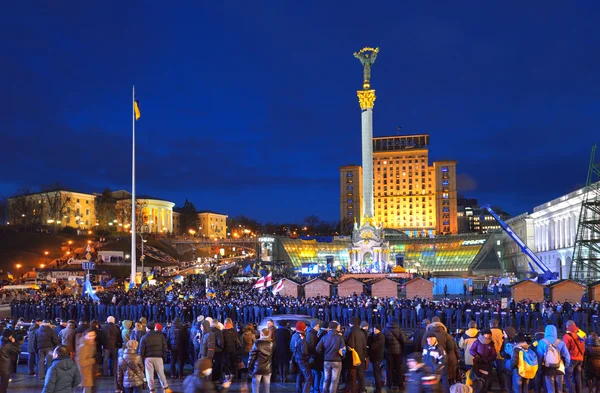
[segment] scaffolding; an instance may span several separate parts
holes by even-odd
[[[600,162],[595,162],[596,144],[594,144],[592,149],[586,184],[584,191],[577,229],[576,240],[572,259],[573,265],[571,268],[571,279],[582,282],[592,282],[600,279]]]

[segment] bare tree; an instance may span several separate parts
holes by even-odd
[[[123,224],[118,227],[119,232],[125,229],[126,226],[128,229],[131,224],[131,199],[125,199],[117,201],[115,209],[115,214],[118,224]],[[144,211],[148,203],[136,200],[136,231],[141,231],[142,227],[149,224],[149,218]]]
[[[103,191],[103,193],[96,197],[95,206],[96,218],[101,227],[108,228],[108,224],[112,222],[116,218],[117,214],[116,201],[112,194],[111,190],[108,188]]]
[[[14,196],[9,199],[9,220],[16,225],[20,225],[26,227],[30,227],[34,220],[34,201],[31,190],[28,188],[22,188],[16,192]]]
[[[46,218],[53,223],[55,230],[58,224],[58,222],[62,220],[64,216],[67,216],[69,211],[73,206],[71,199],[62,189],[59,183],[55,183],[55,184],[42,187],[42,192],[43,206],[46,210]]]

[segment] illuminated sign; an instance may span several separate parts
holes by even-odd
[[[485,244],[486,240],[487,239],[480,239],[476,240],[467,240],[463,241],[461,245],[464,246],[468,246],[481,245]]]
[[[275,239],[272,237],[260,237],[258,240],[263,243],[271,243],[275,242]]]

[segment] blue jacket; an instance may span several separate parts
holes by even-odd
[[[81,383],[81,379],[79,370],[76,364],[72,361],[70,357],[61,358],[55,359],[46,374],[45,382],[42,393],[71,393],[75,387]]]
[[[538,341],[537,345],[536,350],[539,360],[539,364],[542,365],[543,363],[543,359],[548,347],[548,342],[552,344],[557,341],[557,328],[553,325],[546,325],[545,330],[544,339]],[[564,362],[565,369],[569,367],[570,361],[570,355],[568,350],[564,342],[559,339],[556,346]],[[553,375],[556,370],[551,368],[541,367],[545,375]]]

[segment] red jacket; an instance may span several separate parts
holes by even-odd
[[[575,331],[573,332],[570,328],[566,333],[563,338],[563,340],[569,352],[572,361],[583,361],[584,357],[585,347],[585,343],[577,334],[578,328],[574,327]]]

